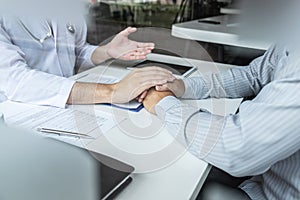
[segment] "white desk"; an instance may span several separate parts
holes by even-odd
[[[144,130],[143,133],[138,132],[133,134],[147,134],[152,135],[151,130],[144,128],[145,122],[159,121],[156,116],[151,115],[144,110],[138,113],[132,113],[100,105],[96,106],[75,106],[75,108],[82,109],[99,110],[107,112],[112,112],[118,115],[126,115],[128,119],[99,138],[88,144],[87,148],[91,150],[111,156],[126,162],[136,167],[136,172],[133,176],[133,181],[116,199],[128,200],[143,199],[143,200],[164,199],[182,200],[183,199],[195,199],[202,185],[205,180],[210,169],[210,165],[194,157],[188,152],[184,151],[169,163],[159,166],[149,168],[148,172],[144,172],[145,168],[153,162],[162,162],[168,156],[161,153],[153,153],[155,158],[145,159],[143,155],[148,155],[155,151],[163,149],[174,140],[163,127],[155,136],[142,139],[133,137],[124,133],[124,129],[129,128],[134,128],[130,130]],[[214,108],[215,112],[221,114],[224,110],[223,104],[227,113],[234,113],[242,100],[213,100],[208,102],[210,106],[206,106],[207,109]],[[99,73],[107,75],[112,75],[121,77],[126,75],[129,71],[118,65],[113,67],[100,66],[82,73]],[[200,72],[225,70],[233,66],[220,64],[216,65],[212,63],[191,60],[198,66]],[[180,62],[180,58],[173,58],[168,56],[150,55],[150,59]],[[17,106],[13,109],[9,108],[9,104],[0,104],[0,111],[7,115],[12,112],[16,112]],[[30,105],[24,104],[22,109],[29,109]],[[182,148],[179,144],[176,149]],[[222,104],[221,109],[217,108]],[[136,122],[133,125],[132,121]]]
[[[272,45],[268,42],[257,41],[255,40],[240,39],[236,32],[238,24],[235,16],[231,15],[224,15],[220,16],[213,17],[205,18],[205,20],[217,21],[222,24],[217,25],[205,23],[199,23],[198,20],[191,21],[178,24],[174,24],[172,27],[172,34],[173,36],[185,39],[200,41],[219,44],[239,47],[256,49],[261,50],[266,50]]]
[[[242,11],[234,6],[235,5],[230,5],[226,7],[222,7],[220,10],[221,15],[222,14],[229,15],[237,15],[242,13]]]

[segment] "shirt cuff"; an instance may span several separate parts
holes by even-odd
[[[189,99],[201,99],[204,95],[204,91],[208,90],[205,87],[205,83],[202,78],[203,77],[194,77],[192,78],[183,79],[184,84],[185,88],[185,91],[183,96],[182,97],[182,98]]]
[[[53,104],[52,105],[57,107],[64,108],[66,107],[67,102],[69,98],[73,87],[75,83],[75,81],[70,79],[64,79],[66,80],[62,81],[61,87],[57,95],[57,96],[53,102]]]
[[[78,56],[82,59],[82,63],[80,64],[80,68],[84,68],[82,69],[93,67],[96,65],[92,62],[92,55],[94,52],[99,46],[87,44],[84,48],[85,48],[83,52],[83,55]]]
[[[158,117],[162,120],[164,120],[165,116],[165,114],[168,110],[172,109],[172,107],[180,106],[181,102],[175,97],[173,96],[170,96],[166,97],[159,102],[155,107],[155,111],[156,111]]]
[[[95,65],[92,61],[92,55],[94,52],[99,46],[93,45],[89,45],[86,53],[86,59],[89,65],[91,66],[95,66]]]

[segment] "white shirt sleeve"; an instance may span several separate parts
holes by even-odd
[[[81,71],[92,67],[95,66],[91,59],[92,55],[96,48],[100,47],[95,45],[91,45],[86,41],[87,35],[87,26],[84,20],[82,20],[80,25],[78,26],[78,30],[76,30],[75,52],[76,54],[76,66],[80,68]]]
[[[65,106],[71,90],[75,82],[66,78],[57,76],[32,69],[26,63],[25,56],[21,49],[16,46],[12,44],[9,36],[4,29],[0,24],[0,89],[7,97],[10,100],[29,103],[40,105],[48,105],[53,106],[60,107],[64,108]]]

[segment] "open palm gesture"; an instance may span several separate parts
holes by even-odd
[[[128,38],[128,36],[132,33],[136,32],[137,30],[136,28],[128,27],[128,28],[124,30],[115,36],[113,40],[107,45],[107,54],[111,57],[116,59],[127,60],[141,60],[146,59],[146,57],[154,48],[154,43],[145,43],[133,41]]]

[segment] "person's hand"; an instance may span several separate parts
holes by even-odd
[[[183,96],[185,91],[185,86],[183,80],[179,79],[174,80],[173,82],[164,84],[165,85],[158,85],[154,88],[158,91],[171,91],[175,96],[179,98]]]
[[[175,80],[175,77],[171,74],[173,73],[165,69],[157,67],[146,67],[144,68],[136,69],[134,70],[122,80],[118,83],[114,84],[112,90],[113,90],[112,99],[112,103],[126,103],[136,98],[142,94],[149,89],[157,85],[162,85]]]
[[[155,107],[162,99],[168,96],[174,96],[174,94],[172,92],[168,91],[161,92],[157,91],[153,88],[151,88],[147,93],[147,95],[143,101],[143,104],[146,110],[153,114],[156,114]]]
[[[163,85],[159,85],[155,86],[156,91],[162,91],[160,92],[167,91],[171,91],[175,96],[179,98],[182,97],[185,91],[185,89],[184,82],[180,79],[176,79],[172,82],[169,82]],[[142,103],[147,95],[148,91],[146,89],[138,98],[137,96],[137,100]]]
[[[146,59],[146,57],[154,48],[154,43],[144,43],[133,41],[128,39],[128,36],[132,33],[136,32],[137,30],[136,28],[128,27],[128,28],[124,30],[115,36],[113,40],[108,44],[107,43],[106,48],[107,48],[106,53],[112,58],[124,60],[141,60]]]

